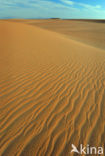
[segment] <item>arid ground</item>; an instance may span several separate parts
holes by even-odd
[[[70,153],[72,144],[79,148],[80,144],[93,146],[95,147],[102,146],[104,149],[105,143],[105,22],[101,21],[65,20],[55,19],[51,19],[47,20],[0,20],[0,156],[71,156],[77,154]]]

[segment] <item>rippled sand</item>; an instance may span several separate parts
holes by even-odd
[[[71,144],[78,146],[81,144],[86,145],[88,144],[92,146],[100,146],[104,147],[105,139],[105,50],[72,40],[64,35],[37,27],[23,22],[0,21],[0,155],[3,156],[72,156],[71,152]]]

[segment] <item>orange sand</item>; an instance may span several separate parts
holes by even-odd
[[[64,35],[37,27],[24,23],[5,21],[0,21],[0,156],[72,156],[71,152],[71,144],[75,144],[77,147],[81,144],[85,145],[88,144],[92,146],[104,146],[105,140],[105,50],[90,46],[81,42],[78,42],[70,39]]]

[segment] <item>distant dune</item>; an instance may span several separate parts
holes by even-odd
[[[32,26],[37,26],[41,28],[42,28],[59,33],[66,36],[67,37],[73,40],[75,40],[79,42],[83,42],[84,43],[95,47],[100,48],[105,50],[105,20],[86,19],[66,19],[64,20],[56,18],[54,19],[48,19],[34,20],[36,19],[28,20],[17,19],[9,20],[10,21],[19,22],[34,25]]]
[[[89,45],[94,46],[98,48],[101,48],[105,50],[105,20],[66,20],[56,19],[54,20],[50,19],[48,20],[33,20],[26,22],[28,23],[42,28],[51,30],[65,35],[69,38],[75,40],[79,41]]]
[[[45,23],[41,20],[36,20],[36,23],[31,20],[19,21],[17,22],[12,20],[10,21],[0,21],[0,156],[72,156],[71,152],[71,144],[74,144],[77,148],[81,144],[85,145],[96,146],[96,147],[100,146],[104,147],[105,143],[105,62],[104,37],[105,39],[104,30],[104,24],[94,23],[75,22],[68,26],[68,21],[65,21],[65,24],[60,20],[54,23],[50,22],[46,20]],[[68,36],[72,36],[73,40]],[[79,41],[75,41],[74,38]],[[53,30],[55,31],[48,31]]]

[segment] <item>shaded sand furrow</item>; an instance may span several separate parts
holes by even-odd
[[[62,106],[60,103],[61,100],[61,104],[62,103],[63,103],[67,101],[68,101],[67,103],[69,103],[69,101],[67,100],[69,100],[67,96],[65,97],[64,97],[60,100],[58,101],[56,105],[55,104],[55,108],[54,106],[52,110],[50,113],[50,116],[49,114],[47,121],[46,119],[46,124],[49,126],[53,121],[54,118],[56,118],[56,116],[62,112],[65,108],[67,106]],[[64,115],[65,112],[64,111],[62,115]],[[56,114],[55,112],[56,109]]]
[[[65,96],[64,92],[65,94],[68,89],[72,89],[69,91],[68,92],[66,96],[66,97],[69,96],[74,96],[70,94],[72,94],[72,93],[71,90],[73,89],[70,88],[70,85],[69,87],[65,89],[63,93],[64,94],[64,98]],[[65,111],[63,110],[70,110],[69,106],[71,107],[70,99],[69,98],[69,102],[66,106],[65,104],[65,107],[62,111],[63,114]],[[73,93],[75,97],[75,88],[74,90],[74,93]],[[52,115],[51,113],[50,116],[52,116]],[[56,110],[52,111],[55,112],[55,111]],[[68,107],[69,109],[67,109]],[[61,95],[61,97],[62,97],[62,96]],[[71,97],[71,99],[72,99],[72,98]],[[66,112],[66,113],[67,113],[68,112]],[[54,117],[52,117],[52,118],[53,118]]]
[[[11,97],[9,96],[9,98],[6,98],[4,100],[6,99],[7,100],[7,102],[5,101],[6,105],[4,105],[4,107],[1,108],[2,111],[3,109],[7,109],[8,105],[10,105],[10,104],[8,104],[10,100],[11,101],[11,100],[14,100],[14,98],[18,99],[18,94],[20,95],[21,92],[21,96],[22,96],[22,91],[23,93],[25,92],[25,89],[28,90],[31,87],[30,85],[33,85],[35,83],[31,81],[31,82],[29,81],[29,78],[27,82],[29,83],[29,84],[25,83],[26,84],[26,88],[24,88],[24,85],[20,85],[23,86],[21,88],[19,86],[18,89],[19,89],[20,93],[15,94],[15,95],[13,94],[14,96]],[[35,80],[35,82],[39,80],[39,77],[38,80]],[[22,82],[24,84],[24,82]],[[12,93],[14,93],[14,91]],[[30,84],[30,83],[32,83]],[[23,88],[21,89],[21,88]],[[20,96],[19,97],[20,97]]]
[[[89,118],[88,113],[92,112],[90,110],[90,108],[86,115],[86,119],[83,125],[79,125],[81,128],[80,135],[79,133],[80,139],[78,139],[82,141],[78,143],[78,147],[80,144],[80,143],[84,143],[84,145],[89,144],[89,140],[91,132],[92,131],[93,131],[94,126],[96,123],[98,119],[98,116],[101,116],[97,114],[100,112],[97,112],[101,109],[97,108],[97,104],[94,111],[95,112],[90,113],[93,115],[94,113],[94,116],[92,116],[93,123],[91,123],[91,119]],[[93,141],[93,138],[92,139]]]
[[[82,117],[79,118],[82,120],[79,120],[80,125],[79,125],[81,128],[80,132],[79,130],[79,135],[81,139],[81,143],[85,144],[86,142],[87,144],[86,140],[89,133],[88,128],[91,128],[90,121],[88,117],[88,113],[90,110],[90,109],[92,106],[90,104],[90,101],[92,105],[94,101],[93,102],[94,98],[94,94],[95,95],[93,91],[91,94],[91,97],[88,98],[88,102],[87,100],[86,102],[86,106],[84,106],[83,112],[84,112],[84,115],[82,112],[81,116],[85,115],[83,116],[85,116],[83,121]],[[87,108],[87,112],[86,110],[86,112],[84,111],[86,107]],[[89,107],[88,109],[87,107],[88,104],[89,105],[91,106],[88,106]],[[74,125],[77,126],[78,128],[78,125]]]
[[[39,142],[38,144],[38,140],[42,139],[40,137],[42,136],[42,138],[44,137],[45,138],[44,132],[45,134],[46,132],[46,126],[43,127],[43,129],[41,128],[42,129],[41,132],[39,128],[37,128],[37,124],[36,126],[33,127],[36,127],[33,131],[33,129],[30,130],[30,136],[29,134],[24,136],[23,132],[24,134],[24,130],[21,135],[17,136],[18,137],[14,140],[13,140],[11,144],[9,144],[9,146],[5,151],[3,154],[3,155],[7,155],[7,153],[11,153],[11,151],[14,147],[16,151],[17,149],[17,147],[19,144],[20,141],[22,145],[21,148],[23,148],[24,146],[24,140],[26,142],[25,146],[27,143],[27,139],[29,143],[30,138],[31,139],[31,141],[36,133],[36,137],[35,138],[37,139],[35,139],[37,142],[36,146],[37,146],[36,150],[38,150],[40,146],[38,148]],[[16,142],[15,146],[14,143],[14,142]],[[14,155],[14,153],[11,154]],[[21,150],[23,149],[19,149]],[[40,126],[40,123],[39,124]]]
[[[63,113],[62,111],[61,114]]]
[[[41,81],[41,82],[38,83],[33,89],[33,90],[29,90],[29,92],[26,95],[27,98],[30,95],[30,96],[35,96],[35,94],[33,93],[33,91],[35,92],[35,89],[39,89],[39,91],[38,92],[40,92],[40,90],[44,88],[45,85],[46,85],[47,83],[53,83],[51,82],[52,80],[51,80],[53,76],[56,75],[56,73],[55,74],[52,74],[50,73],[50,75],[48,74],[45,76],[40,78],[38,78],[38,81]],[[43,85],[43,82],[45,83],[45,82],[47,82],[45,85]],[[59,77],[63,74],[59,75]],[[45,78],[45,79],[42,79]],[[47,77],[47,76],[49,76]],[[29,86],[30,87],[30,85]],[[28,88],[28,86],[27,87]],[[56,78],[57,79],[57,78]],[[41,80],[42,80],[42,81]],[[54,80],[53,80],[54,81]],[[49,81],[49,82],[48,82]],[[33,83],[32,83],[33,84]],[[42,85],[42,86],[41,85]],[[33,94],[32,94],[33,93]],[[31,95],[30,94],[31,94]]]
[[[7,86],[8,87],[14,84],[14,85],[18,82],[23,81],[21,80],[25,80],[25,77],[27,79],[29,77],[33,77],[31,76],[35,75],[35,72],[37,74],[36,70],[35,69],[31,69],[31,67],[29,71],[23,71],[22,73],[18,73],[18,72],[14,74],[13,75],[13,71],[11,71],[11,75],[9,70],[9,73],[7,72],[8,75],[5,75],[8,77],[4,78],[3,83],[1,80],[0,85],[1,89]],[[49,64],[48,68],[47,66],[46,69],[41,70],[41,72],[39,72],[40,77],[42,72],[42,74],[46,73],[47,70],[48,72],[49,67],[50,67],[52,71],[53,69],[51,65],[51,68]]]
[[[45,72],[43,71],[39,73],[35,73],[35,71],[31,71],[33,72],[30,74],[28,72],[28,75],[22,76],[20,79],[18,75],[16,78],[18,79],[16,80],[13,79],[11,83],[9,83],[10,86],[4,90],[3,89],[3,93],[7,94],[4,92],[8,91],[7,92],[9,91],[7,90],[12,91],[9,89],[13,89],[14,86],[16,89],[16,86],[19,87],[23,86],[23,88],[25,83],[27,88],[28,86],[28,84],[27,83],[31,81],[32,85],[36,83],[35,82],[41,81],[43,79],[44,81],[44,77],[45,79],[48,74],[48,73],[46,73],[46,71]],[[55,67],[51,67],[50,71],[51,69],[51,71],[52,73],[54,69],[55,72]],[[59,68],[56,69],[59,70]],[[3,94],[0,95],[1,97],[2,95]],[[29,86],[31,86],[30,84]],[[48,72],[48,69],[47,71]],[[2,90],[2,87],[1,88]]]
[[[38,73],[31,72],[33,73],[29,73],[27,74],[23,73],[20,75],[18,75],[14,78],[13,79],[11,75],[10,78],[11,82],[10,80],[7,84],[4,82],[4,85],[0,84],[1,91],[3,92],[5,92],[7,89],[7,91],[13,87],[15,86],[13,85],[22,84],[20,83],[24,81],[22,80],[25,80],[31,78],[36,74]],[[2,90],[3,90],[4,91],[2,91]]]
[[[39,151],[38,149],[37,155],[42,155],[42,152],[44,156],[46,152],[46,148],[47,149],[50,139],[50,137],[48,138],[47,136],[47,138],[43,143],[41,147],[40,145]]]
[[[26,101],[28,100],[25,100],[27,103],[25,104],[21,106],[23,107],[17,108],[19,107],[14,107],[16,108],[15,112],[13,108],[13,112],[15,115],[18,114],[19,110],[18,112],[18,109],[22,111],[23,111],[22,108],[24,109],[26,104],[26,106],[27,108],[30,102],[31,103],[35,101],[37,101],[37,99],[36,99],[33,101],[34,100],[30,101],[29,99],[29,102]],[[10,112],[7,114],[10,115]],[[23,103],[23,101],[20,102]],[[8,120],[9,119],[4,119],[7,120]],[[5,122],[9,123],[7,121]],[[3,127],[3,125],[0,126]],[[50,92],[50,89],[49,90]],[[48,92],[48,91],[47,90],[47,92]],[[43,95],[43,94],[42,93],[42,95]],[[39,97],[39,99],[40,99],[40,98]],[[11,109],[11,111],[12,111],[12,110]],[[20,114],[19,113],[19,115],[20,115]],[[13,115],[12,114],[12,116],[13,116]]]
[[[30,107],[29,108],[29,104],[34,103],[33,101],[30,103],[26,103],[26,106],[22,106],[23,108],[24,109],[21,108],[11,114],[7,119],[2,125],[0,129],[0,133],[2,133],[2,132],[10,127],[12,123],[14,123],[18,118],[19,117],[25,113],[26,115],[26,111],[27,112],[31,111],[30,112],[35,110],[35,108],[37,109],[39,108],[36,108],[38,104],[39,106],[43,106],[43,102],[38,102],[40,103],[36,104],[36,101],[35,104]]]
[[[5,91],[3,93],[4,93],[4,96],[10,96],[10,94],[13,94],[14,93],[16,94],[15,92],[22,88],[21,87],[24,87],[25,85],[28,86],[28,82],[30,87],[30,82],[32,86],[34,83],[40,80],[40,77],[39,77],[35,79],[35,82],[34,82],[34,80],[32,76],[29,78],[21,80],[21,82],[19,82],[17,84],[12,85],[11,87],[6,89],[7,92],[9,93],[6,94]],[[42,76],[41,79],[43,79],[43,77],[46,77],[46,75]],[[1,99],[3,95],[1,94]],[[27,81],[25,82],[25,80]],[[8,92],[8,90],[10,91]],[[33,80],[33,81],[32,81]],[[2,93],[2,92],[1,93]]]
[[[65,136],[66,134],[66,130],[65,132],[66,127],[65,122],[65,118],[63,117],[59,124],[58,124],[56,128],[52,134],[52,138],[51,141],[53,144],[50,145],[51,150],[49,151],[51,151],[50,154],[48,152],[48,155],[51,155],[53,151],[54,153],[54,148],[56,148],[55,145],[55,140],[53,140],[54,136],[53,135],[57,135],[57,132],[59,135],[59,131],[63,130],[61,131],[63,132],[64,130]],[[66,143],[67,143],[67,137],[66,137],[65,144],[63,144],[63,148],[58,147],[60,148],[60,152],[59,150],[60,154],[64,148]],[[64,129],[63,127],[64,124]],[[61,139],[62,139],[62,138],[61,137]],[[53,141],[54,142],[52,142],[52,141]],[[52,149],[52,147],[53,147],[53,148]]]
[[[74,112],[73,109],[75,110],[76,105],[74,105],[75,100],[78,101],[78,97],[80,99],[81,98],[80,93],[77,92],[77,85],[76,83],[76,87],[73,87],[70,93],[70,102],[72,105],[72,109],[70,113],[74,114],[72,113]],[[73,103],[73,101],[74,101],[74,102]]]
[[[23,84],[20,86],[24,87],[24,84]],[[32,86],[34,83],[33,81]],[[26,81],[25,85],[27,83]],[[27,86],[26,86],[27,88],[29,87]],[[28,79],[28,81],[29,81],[29,80]],[[19,83],[20,85],[20,82]],[[38,86],[39,86],[39,85],[38,84]]]
[[[8,147],[11,143],[13,141],[19,136],[21,136],[22,132],[23,133],[25,125],[26,127],[26,122],[24,120],[23,118],[21,121],[22,122],[17,122],[17,125],[16,124],[16,123],[12,126],[17,126],[18,124],[19,127],[15,130],[17,131],[13,132],[9,129],[8,128],[9,137],[7,133],[5,133],[3,140],[1,143],[0,147],[1,151],[1,153],[5,151],[4,149],[7,148],[8,148]],[[19,121],[19,119],[17,120]]]
[[[8,71],[10,72],[7,72],[5,76],[1,79],[0,86],[1,88],[7,86],[11,85],[10,81],[11,82],[15,81],[13,80],[18,81],[20,79],[22,78],[20,77],[25,77],[25,74],[26,76],[28,72],[28,76],[30,72],[31,71],[24,73],[25,72],[21,73],[15,73],[13,76],[13,71]]]
[[[0,66],[2,66],[2,72],[0,80],[0,152],[0,156],[63,156],[76,155],[70,153],[72,143],[78,147],[82,143],[85,145],[89,144],[92,146],[104,146],[105,142],[105,60],[105,51],[68,39],[64,36],[59,34],[21,23],[5,22],[0,23],[0,28],[8,27],[8,34],[12,32],[11,40],[9,40],[9,36],[1,33],[3,37],[3,40],[0,39],[0,50],[3,54],[0,52],[1,59]],[[8,48],[4,47],[6,42]],[[3,42],[5,37],[5,43]]]
[[[6,107],[7,110],[7,106],[11,105],[12,104],[10,102]],[[37,87],[34,88],[36,89],[41,85],[38,84]],[[15,109],[17,107],[15,104]],[[42,88],[44,88],[45,89],[43,85]],[[24,101],[19,102],[22,103]],[[59,83],[58,79],[57,80]],[[30,87],[29,90],[31,89]],[[27,98],[27,93],[26,96]],[[53,82],[55,83],[55,81]],[[51,81],[50,83],[52,83]],[[55,86],[55,84],[53,85]],[[30,86],[30,85],[29,84],[29,86]],[[45,86],[46,86],[46,85],[45,84]],[[28,89],[28,86],[27,87]],[[40,93],[40,90],[39,91]],[[17,97],[16,98],[17,100]],[[16,102],[16,101],[15,100],[15,102]],[[12,107],[12,109],[13,109],[13,108]],[[10,112],[9,111],[9,113],[10,113]]]
[[[23,136],[24,130],[23,128],[23,131],[21,135]],[[23,127],[26,128],[26,127],[27,126]],[[17,120],[18,120],[18,119],[17,118]],[[39,124],[40,126],[40,123]],[[35,127],[35,126],[34,125],[34,127]],[[21,127],[21,129],[22,129],[22,128]]]
[[[49,130],[47,127],[47,132],[49,137],[53,132],[55,128],[56,130],[56,127],[62,119],[62,117],[58,117],[58,121],[56,120],[54,125],[51,126],[55,126],[51,128],[50,126]],[[45,125],[46,125],[46,124],[45,123]]]
[[[80,134],[80,139],[81,137],[83,141],[84,139],[85,144],[88,143],[89,143],[89,141],[90,135],[93,130],[100,115],[99,111],[100,113],[100,107],[101,101],[100,102],[99,100],[97,104],[96,102],[96,106],[92,105],[95,107],[92,111],[90,110],[91,108],[88,110],[87,114],[86,118],[87,116],[87,123],[86,120],[83,126],[82,126]],[[100,94],[98,94],[99,97],[100,99],[101,100],[102,96],[101,98],[100,96],[104,95],[103,94],[101,90]],[[86,134],[90,134],[88,135],[86,137]],[[93,120],[94,118],[94,122]]]
[[[58,139],[59,135],[59,134],[63,132],[65,128],[62,126],[66,124],[65,123],[64,117],[61,117],[59,122],[57,123],[56,128],[55,126],[51,135],[50,141],[45,155],[51,155],[54,150],[56,140]]]
[[[64,149],[63,154],[63,155],[65,154],[69,155],[68,154],[70,150],[71,143],[75,143],[76,146],[78,146],[79,141],[80,137],[79,139],[79,133],[78,128],[80,131],[81,125],[85,120],[85,116],[83,119],[83,116],[81,114],[81,112],[84,113],[81,111],[84,107],[89,107],[87,105],[85,106],[85,104],[89,97],[89,93],[91,92],[88,92],[88,93],[84,99],[82,103],[83,107],[82,105],[81,108],[76,105],[82,104],[81,103],[81,101],[78,101],[74,104],[76,104],[75,109],[72,110],[67,118],[70,120],[70,116],[72,119],[72,126],[73,124],[72,128],[73,127],[70,132],[69,137],[69,142],[68,140],[67,144]],[[77,120],[81,119],[80,120],[82,121],[79,121],[75,122],[76,118],[75,120],[76,115],[77,117]],[[78,113],[82,116],[80,118],[79,114],[78,117],[77,114],[78,112],[80,112]],[[91,97],[91,94],[90,95]],[[75,113],[72,113],[73,112]],[[73,118],[74,117],[74,120]]]
[[[62,135],[62,131],[61,134],[59,135],[59,133],[58,134],[54,134],[54,132],[53,131],[55,131],[56,127],[58,126],[59,123],[56,122],[57,120],[55,120],[55,124],[53,123],[53,125],[52,126],[54,126],[54,127],[49,127],[51,131],[50,131],[50,133],[48,132],[48,134],[50,134],[52,136],[50,137],[49,144],[47,145],[49,147],[47,148],[46,152],[45,152],[46,154],[45,155],[49,155],[49,151],[51,156],[51,150],[53,154],[54,148],[56,148],[56,145],[54,143],[56,143],[58,145],[58,141],[61,138],[63,142],[65,144],[65,142],[63,141],[63,139],[60,137]],[[59,122],[61,122],[63,118],[62,117],[58,117],[58,119],[60,119]],[[52,138],[54,139],[52,140]],[[62,146],[61,149],[62,149]],[[48,130],[49,131],[49,129]],[[57,119],[57,118],[56,118]],[[57,124],[56,123],[57,123]],[[63,133],[64,133],[64,132]],[[51,134],[52,134],[52,135]],[[66,140],[65,140],[66,141]],[[50,148],[51,147],[51,148]]]
[[[8,101],[7,105],[2,108],[1,110],[3,111],[7,109],[11,102],[11,107],[14,100],[16,100],[14,101],[18,100],[18,96],[20,99],[20,96],[25,98],[26,93],[27,95],[28,89],[29,89],[33,88],[30,86],[30,88],[26,87],[28,88],[23,88],[26,86],[22,86],[20,89],[20,87],[18,88],[20,92],[16,94],[15,95],[16,96],[12,96],[14,95],[14,90],[13,93],[13,95],[8,97],[10,98],[6,101]],[[30,82],[26,85],[32,85],[33,87],[33,84],[30,84]],[[15,98],[12,98],[13,97]],[[5,101],[5,103],[6,103],[6,102]]]
[[[31,104],[32,103],[35,102],[36,103],[37,102],[37,98],[36,99],[33,99],[31,100],[30,99],[28,100],[27,99],[23,101],[21,101],[21,103],[25,102],[24,105],[20,105],[20,107],[18,106],[18,107],[16,107],[16,110],[13,109],[13,112],[15,115],[18,114],[19,111],[18,110],[22,111],[22,108],[24,109],[25,108],[25,105],[28,109],[29,103]],[[50,93],[47,90],[48,94]],[[40,100],[40,98],[38,98]],[[29,101],[28,103],[27,101]],[[32,104],[31,107],[32,107]],[[50,91],[50,90],[49,90]],[[42,95],[43,95],[43,94]],[[26,101],[26,102],[25,101]]]
[[[90,145],[93,143],[98,146],[102,143],[100,142],[101,140],[101,136],[103,131],[104,131],[105,117],[104,118],[105,111],[104,113],[105,109],[105,91],[104,89],[102,96],[102,98],[100,100],[100,107],[99,112],[98,119],[97,119],[92,131],[90,134],[91,134],[91,138],[90,136],[89,141]],[[97,128],[100,127],[100,129]],[[98,145],[97,143],[98,141]]]
[[[18,110],[17,113],[18,115]],[[20,116],[20,113],[19,114]]]
[[[53,117],[54,119],[57,113],[58,115],[65,107],[64,103],[65,105],[66,101],[68,104],[68,100],[67,97],[65,97],[60,100],[59,101],[56,106],[55,106],[51,112],[49,118],[48,116],[47,125],[49,126],[53,119]],[[56,111],[56,114],[55,113]],[[63,114],[62,113],[62,115],[63,115]]]
[[[80,114],[84,112],[82,112],[84,107],[85,107],[85,104],[89,97],[90,93],[91,92],[87,90],[87,91],[84,97],[82,98],[78,98],[76,102],[75,100],[76,105],[74,106],[72,111],[70,112],[69,117],[70,115],[74,116],[73,123],[74,121],[74,128],[79,129],[80,126],[81,128],[82,120],[84,121],[84,118],[82,118],[82,114]],[[73,110],[74,113],[72,113]],[[77,104],[77,108],[76,106]],[[78,104],[79,103],[81,104]]]
[[[61,155],[62,149],[63,149],[66,142],[66,137],[67,139],[66,134],[66,132],[65,131],[60,134],[55,142],[55,144],[53,150],[51,154],[51,156],[56,155]],[[59,150],[58,151],[58,149],[59,149]]]

